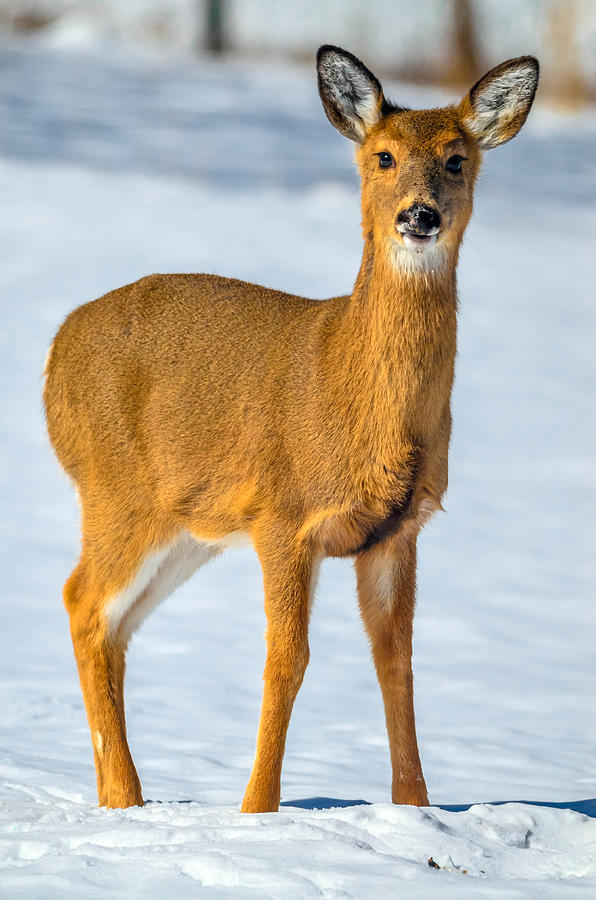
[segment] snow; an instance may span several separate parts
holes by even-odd
[[[3,876],[4,890],[17,897],[43,884],[43,897],[65,896],[76,884],[78,893],[121,892],[126,896],[194,896],[200,884],[207,896],[276,897],[358,897],[389,898],[400,888],[410,897],[447,896],[521,896],[524,882],[535,890],[537,873],[543,874],[546,858],[550,877],[557,884],[541,883],[539,889],[544,897],[574,895],[579,879],[593,869],[593,846],[596,822],[569,811],[542,810],[540,817],[529,807],[514,803],[503,807],[476,805],[466,815],[437,809],[425,810],[382,803],[313,811],[286,809],[279,813],[246,817],[229,808],[206,808],[197,803],[183,805],[156,803],[124,811],[81,810],[81,805],[37,789],[14,803],[19,815],[4,848],[12,867]],[[29,830],[43,808],[51,810],[52,834],[49,828]],[[508,890],[506,878],[516,878],[514,890]],[[429,866],[430,852],[441,872]]]
[[[594,395],[596,169],[594,112],[563,119],[538,108],[517,140],[488,154],[460,264],[460,331],[447,514],[436,516],[421,538],[414,666],[419,744],[432,804],[425,810],[390,805],[388,751],[380,695],[356,610],[354,576],[348,561],[323,564],[311,630],[311,661],[289,730],[280,813],[245,817],[238,812],[253,756],[264,658],[262,597],[258,562],[249,550],[226,551],[156,611],[135,637],[128,657],[127,700],[129,739],[149,805],[125,811],[97,810],[91,748],[60,592],[77,555],[77,506],[72,490],[53,459],[45,436],[40,396],[43,356],[61,319],[77,304],[151,271],[213,271],[321,298],[350,289],[360,259],[358,192],[349,145],[330,128],[320,107],[312,70],[259,63],[175,64],[106,53],[54,51],[16,42],[3,47],[0,90],[1,140],[0,294],[2,303],[2,578],[0,688],[3,728],[0,743],[0,893],[10,897],[125,896],[302,897],[588,897],[596,888],[596,821],[595,728]],[[407,86],[391,85],[388,95],[407,104],[432,104],[437,97]]]

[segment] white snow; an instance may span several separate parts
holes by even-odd
[[[132,643],[128,661],[127,698],[129,736],[148,806],[113,812],[96,808],[92,752],[60,592],[77,554],[77,505],[71,487],[56,465],[45,438],[40,393],[44,355],[61,320],[73,306],[151,271],[214,271],[321,298],[350,289],[360,259],[358,192],[349,146],[327,124],[317,96],[314,71],[259,64],[169,65],[81,52],[73,54],[5,44],[1,71],[0,264],[3,412],[1,421],[3,598],[0,607],[0,895],[14,897],[123,896],[304,897],[588,897],[596,888],[596,796],[594,477],[595,198],[594,115],[560,118],[537,110],[517,139],[488,155],[460,265],[460,337],[447,513],[436,517],[422,535],[414,665],[419,742],[432,808],[423,810],[389,805],[389,760],[380,695],[356,610],[354,576],[348,562],[323,563],[311,628],[311,661],[290,727],[282,788],[281,813],[243,817],[238,809],[252,760],[260,700],[264,621],[258,563],[249,550],[225,551],[151,616]],[[407,104],[434,102],[421,90],[392,85],[387,94]],[[467,812],[438,807],[475,803]],[[372,804],[336,807],[359,798]]]

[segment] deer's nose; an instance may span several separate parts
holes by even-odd
[[[399,231],[406,231],[415,234],[429,235],[435,234],[439,231],[441,219],[437,210],[429,206],[422,204],[415,204],[406,209],[401,211],[398,216],[397,223],[397,227]]]

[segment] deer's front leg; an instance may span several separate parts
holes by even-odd
[[[359,602],[362,618],[370,640],[374,662],[383,697],[392,764],[392,801],[399,804],[428,805],[428,797],[421,766],[416,738],[411,657],[412,653],[412,627],[415,603],[416,539],[412,536],[397,536],[360,555],[356,562]]]
[[[264,676],[264,689],[255,760],[242,805],[242,813],[278,811],[280,799],[281,772],[287,731],[295,698],[301,685],[309,659],[308,634],[310,588],[312,568],[308,554],[301,549],[257,547],[263,571],[267,625],[267,655]]]

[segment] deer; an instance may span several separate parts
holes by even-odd
[[[99,805],[116,809],[145,803],[127,740],[124,697],[125,656],[130,638],[142,622],[172,591],[225,548],[248,542],[256,550],[262,571],[267,628],[263,694],[254,763],[240,810],[246,813],[274,812],[279,809],[283,755],[292,709],[309,661],[308,628],[318,570],[324,557],[345,557],[354,560],[359,605],[383,699],[392,771],[392,802],[426,807],[429,801],[417,743],[413,694],[412,645],[418,533],[431,515],[440,508],[447,485],[456,335],[456,269],[461,241],[472,211],[474,188],[483,152],[513,139],[526,120],[537,89],[539,65],[532,55],[508,60],[485,74],[456,106],[414,110],[388,102],[378,79],[355,55],[328,44],[317,53],[318,88],[330,124],[353,143],[361,182],[363,253],[352,294],[317,301],[238,280],[206,274],[153,274],[78,307],[65,319],[47,354],[44,395],[48,433],[58,460],[76,488],[81,508],[81,556],[63,592],[93,747]]]

